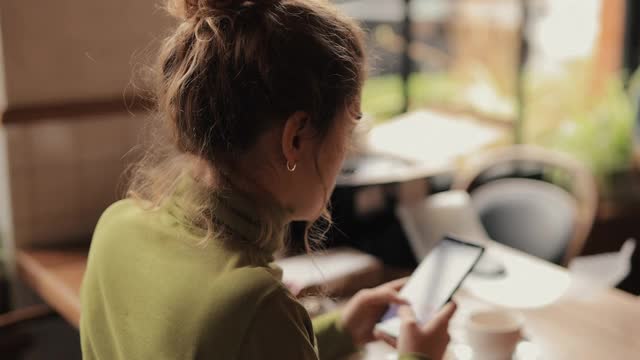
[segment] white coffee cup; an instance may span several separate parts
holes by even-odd
[[[484,311],[472,313],[469,317],[465,327],[466,333],[466,342],[472,350],[474,360],[511,360],[515,350],[522,337],[521,332],[524,320],[522,316],[516,313],[504,310],[494,310],[492,311]]]

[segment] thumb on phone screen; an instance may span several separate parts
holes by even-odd
[[[397,341],[397,348],[400,354],[409,353],[414,353],[423,354],[432,359],[441,359],[444,355],[450,339],[448,332],[449,321],[453,316],[457,307],[455,303],[451,302],[446,305],[432,318],[425,324],[419,324],[412,309],[407,306],[401,306],[398,311],[401,320],[400,335]]]

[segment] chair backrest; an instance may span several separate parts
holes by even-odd
[[[577,208],[576,202],[571,195],[561,188],[545,182],[528,179],[511,178],[493,181],[478,187],[473,192],[471,201],[479,216],[481,221],[490,237],[501,243],[552,262],[560,264],[564,261],[563,257],[568,245],[572,241]]]
[[[491,150],[469,160],[455,178],[451,189],[470,191],[474,206],[479,212],[480,217],[490,237],[497,241],[551,261],[566,265],[581,252],[594,220],[597,202],[597,191],[595,179],[592,174],[582,163],[567,155],[530,145],[517,145]],[[524,169],[532,169],[558,170],[566,175],[566,190],[559,186],[540,180],[518,178]],[[500,170],[500,179],[487,182],[474,188],[479,177],[496,169]]]

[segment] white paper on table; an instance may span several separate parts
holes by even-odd
[[[494,243],[486,247],[485,256],[494,259],[502,264],[505,270],[505,275],[497,278],[489,278],[472,274],[466,279],[463,289],[470,295],[486,303],[513,309],[538,308],[555,302],[565,294],[571,283],[571,278],[568,272],[561,268],[529,255],[523,254],[514,255],[506,246]]]
[[[402,115],[393,120],[375,127],[369,132],[368,145],[373,152],[389,154],[423,164],[428,164],[434,168],[450,166],[454,162],[463,156],[472,154],[476,151],[485,147],[496,143],[506,135],[502,127],[494,127],[479,123],[468,116],[454,115],[431,111],[417,111]]]
[[[328,250],[320,253],[309,255],[300,255],[276,260],[275,264],[279,266],[283,271],[283,282],[301,288],[318,285],[337,279],[347,275],[361,272],[372,267],[381,264],[377,258],[354,249],[343,247]]]
[[[634,252],[637,242],[633,239],[628,239],[618,252],[608,253],[586,256],[577,257],[569,264],[569,270],[574,280],[572,284],[571,291],[572,295],[583,295],[593,289],[614,287],[622,281],[629,273],[631,269],[631,258]]]

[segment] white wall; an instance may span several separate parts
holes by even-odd
[[[600,31],[600,16],[602,5],[602,0],[548,0],[540,1],[541,15],[535,19],[534,25],[529,29],[532,46],[530,64],[531,70],[539,74],[549,73],[553,74],[563,70],[564,65],[576,60],[590,58],[594,55]]]
[[[118,197],[117,186],[123,171],[131,159],[125,156],[137,143],[147,119],[145,115],[133,115],[125,113],[94,116],[77,119],[48,119],[36,122],[11,124],[6,126],[7,142],[8,175],[12,204],[15,242],[17,246],[48,246],[62,243],[87,242],[100,213]]]

